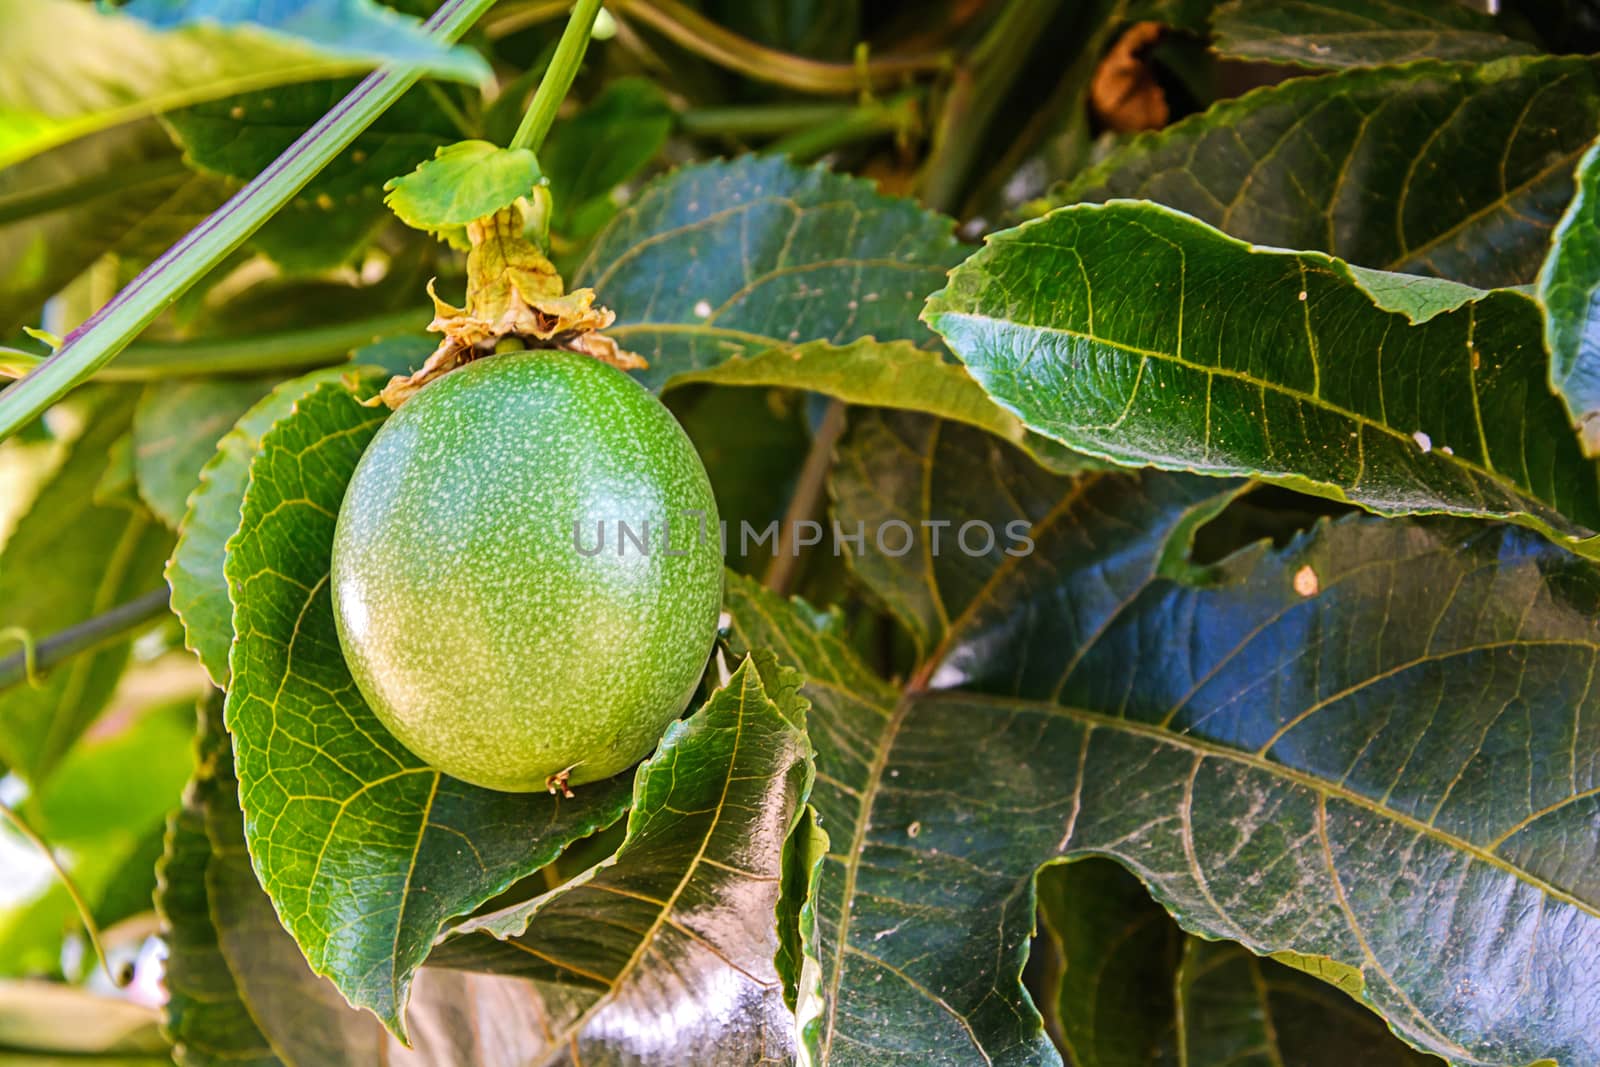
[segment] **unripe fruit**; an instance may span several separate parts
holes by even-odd
[[[356,683],[378,717],[403,744],[436,769],[476,785],[511,791],[543,789],[554,780],[574,785],[615,775],[645,756],[693,696],[715,637],[723,587],[715,501],[699,455],[670,412],[634,380],[591,357],[537,350],[486,357],[428,384],[389,418],[360,459],[341,506],[332,554],[332,589],[340,641]],[[647,548],[619,536],[619,521],[635,535]]]

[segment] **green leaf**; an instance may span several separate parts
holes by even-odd
[[[1323,981],[1273,959],[1258,957],[1237,944],[1186,937],[1134,876],[1109,861],[1089,860],[1044,869],[1037,882],[1041,919],[1060,961],[1047,977],[1043,1005],[1053,1034],[1079,1067],[1146,1067],[1152,1063],[1242,1064],[1248,1067],[1345,1067],[1352,1064],[1421,1066],[1441,1062],[1394,1039],[1379,1017]]]
[[[185,1067],[238,1063],[295,1067],[363,1067],[378,1062],[403,1067],[468,1064],[478,1067],[524,1067],[550,1051],[541,1033],[541,1019],[563,1012],[559,999],[544,998],[523,982],[426,970],[418,973],[411,1012],[413,1048],[404,1048],[369,1015],[351,1008],[329,982],[313,975],[292,938],[277,921],[271,901],[256,882],[245,847],[235,779],[218,701],[202,709],[199,765],[169,839],[161,902],[169,947],[167,1029],[177,1043],[176,1058]]]
[[[1277,247],[1318,249],[1372,268],[1446,277],[1483,287],[1522,284],[1535,278],[1554,225],[1573,194],[1572,168],[1600,128],[1600,61],[1584,57],[1525,57],[1483,64],[1432,62],[1289,81],[1226,101],[1157,133],[1140,136],[1092,170],[1052,194],[1048,206],[1126,197],[1149,198],[1188,212],[1244,240]]]
[[[274,384],[270,379],[203,379],[189,381],[156,383],[145,388],[133,415],[133,452],[140,496],[159,519],[175,529],[182,523],[191,491],[196,487],[201,469],[217,451],[218,441]]]
[[[794,1027],[774,960],[779,948],[776,926],[784,845],[799,821],[813,775],[798,675],[763,654],[747,658],[693,716],[670,725],[657,751],[637,772],[626,840],[611,858],[538,899],[460,924],[442,944],[434,963],[516,975],[571,989],[581,996],[582,1012],[552,1031],[552,1044],[569,1049],[570,1062],[743,1063],[788,1062]]]
[[[166,248],[149,249],[151,232],[175,225],[190,226],[223,201],[227,192],[219,181],[187,171],[169,137],[154,120],[145,120],[82,138],[0,170],[0,244],[7,252],[0,264],[0,333],[7,333],[19,325],[38,321],[42,305],[107,252],[123,253],[135,261]]]
[[[0,69],[0,169],[86,135],[169,110],[286,82],[359,73],[390,60],[420,66],[439,76],[481,82],[488,73],[482,58],[465,49],[440,47],[412,20],[387,11],[369,0],[341,0],[335,5],[301,2],[264,6],[237,0],[203,4],[174,3],[152,0],[109,11],[65,0],[3,0],[0,19],[7,29]]]
[[[663,149],[675,125],[675,115],[663,91],[651,80],[626,76],[606,85],[597,97],[576,114],[557,123],[540,154],[555,202],[551,229],[570,240],[583,242],[599,230],[617,210],[612,193],[643,171]]]
[[[1052,1035],[1075,1067],[1140,1067],[1167,1062],[1176,1049],[1174,980],[1185,936],[1136,877],[1109,861],[1091,859],[1042,869],[1036,887],[1042,936],[1048,938],[1054,953],[1042,984],[1041,1007]],[[1196,1056],[1194,1063],[1225,1062]]]
[[[354,256],[389,215],[382,202],[382,187],[388,179],[411,171],[462,135],[449,110],[441,105],[439,86],[425,83],[410,90],[353,140],[348,150],[310,180],[304,189],[252,238],[253,244],[290,272],[312,272],[341,265]],[[219,99],[171,113],[166,120],[180,139],[189,163],[207,173],[243,182],[254,178],[345,96],[355,83],[341,80],[283,86]]]
[[[297,400],[326,383],[337,382],[360,372],[350,367],[331,367],[285,382],[255,404],[221,438],[214,453],[201,469],[179,527],[179,537],[166,569],[166,578],[172,590],[172,607],[184,626],[186,646],[196,652],[213,681],[225,687],[228,677],[228,657],[234,633],[224,567],[227,543],[238,529],[250,464],[267,429],[291,412]]]
[[[103,391],[81,410],[89,423],[49,482],[44,485],[0,552],[0,630],[14,627],[40,639],[160,587],[160,569],[172,542],[160,524],[140,513],[97,504],[92,497],[109,464],[115,442],[125,433],[131,416],[132,396]],[[39,688],[23,686],[0,695],[0,761],[38,787],[107,703],[126,665],[130,641],[122,640],[69,660],[53,671]]]
[[[1556,229],[1548,257],[1538,279],[1537,296],[1546,309],[1545,338],[1550,354],[1550,384],[1562,401],[1588,455],[1600,454],[1600,424],[1595,418],[1600,412],[1600,140],[1584,156],[1578,170],[1579,190]]]
[[[169,996],[163,1010],[163,1032],[174,1047],[174,1060],[183,1067],[219,1067],[225,1063],[246,1067],[275,1067],[282,1063],[248,1011],[218,942],[218,932],[211,916],[206,874],[213,853],[206,833],[207,807],[216,798],[218,765],[231,759],[221,721],[221,693],[202,703],[196,747],[196,771],[179,808],[168,820],[164,855],[157,868],[155,904],[162,921],[162,937],[168,947],[163,980]]]
[[[1006,519],[1021,526],[994,530],[994,544],[983,554],[1000,562],[1021,548],[1027,524],[1043,519],[1061,496],[1063,479],[1043,467],[1018,467],[1001,439],[958,431],[953,423],[865,410],[852,413],[849,433],[839,447],[829,483],[834,517],[847,531],[862,531],[865,536],[861,550],[850,549],[850,565],[903,625],[922,654],[930,653],[944,640],[952,619],[960,614],[972,594],[970,572],[973,563],[962,545],[980,549],[986,541],[979,529],[961,530],[963,522],[983,522],[1011,507],[1016,511]],[[913,550],[897,553],[903,538],[894,531],[880,531],[885,515],[910,514],[926,507],[940,515],[964,510],[972,514],[951,527],[932,530]],[[908,465],[906,456],[927,457],[926,464]]]
[[[154,855],[160,852],[159,834],[168,811],[176,803],[190,767],[184,745],[189,731],[182,707],[165,704],[122,713],[78,742],[42,787],[16,806],[29,825],[55,849],[101,927],[150,908]],[[63,967],[63,943],[81,936],[80,918],[70,895],[57,879],[49,876],[35,895],[18,899],[21,884],[13,884],[5,906],[0,907],[0,974],[57,974]],[[150,858],[141,868],[135,864],[142,855]],[[6,831],[8,844],[18,841]]]
[[[1577,551],[1600,554],[1600,544],[1588,542],[1600,525],[1600,476],[1567,430],[1559,403],[1547,390],[1539,307],[1523,293],[1502,289],[1413,325],[1404,313],[1385,312],[1346,264],[1319,254],[1257,249],[1156,204],[1116,204],[1068,208],[997,236],[951,276],[950,287],[929,299],[927,316],[990,393],[1032,428],[1082,451],[1118,462],[1225,475],[1246,474],[1390,515],[1436,512],[1507,519],[1540,531]]]
[[[948,220],[927,212],[910,201],[883,197],[869,183],[818,168],[798,168],[780,158],[745,157],[683,168],[647,186],[596,239],[572,284],[595,288],[600,301],[617,312],[617,324],[606,332],[651,363],[638,377],[653,390],[677,376],[708,369],[737,356],[747,358],[817,340],[840,346],[865,337],[932,346],[936,341],[916,319],[917,303],[961,257]]]
[[[1208,568],[1185,559],[1192,535],[1239,490],[1205,479],[1145,472],[1066,479],[1051,511],[1031,524],[1029,554],[969,556],[932,581],[954,613],[942,639],[900,689],[876,679],[842,641],[752,582],[729,578],[734,647],[774,647],[804,670],[818,769],[813,801],[832,840],[816,901],[825,1012],[814,1052],[826,1063],[924,1063],[932,1050],[979,1049],[994,1064],[1051,1060],[1038,1020],[1018,981],[1034,916],[1032,880],[1042,863],[1108,855],[1135,872],[1187,930],[1268,954],[1290,951],[1341,980],[1359,973],[1362,995],[1406,1041],[1464,1063],[1523,1065],[1541,1058],[1578,1063],[1600,1056],[1592,987],[1581,978],[1600,955],[1600,886],[1593,877],[1594,693],[1586,683],[1600,647],[1600,570],[1520,529],[1452,520],[1379,520],[1356,512],[1275,548],[1260,542]],[[880,521],[1005,523],[1028,516],[1026,507],[982,505],[994,487],[971,482],[976,496],[899,512],[886,503]],[[993,482],[1032,485],[1032,461],[1007,447]],[[990,447],[974,430],[948,425],[933,439],[940,450]],[[948,481],[942,453],[904,453],[903,464]],[[876,590],[886,600],[902,595],[899,578]]]
[[[458,235],[467,223],[492,214],[528,195],[541,178],[539,163],[529,149],[505,149],[481,140],[468,140],[438,148],[433,158],[422,163],[411,173],[389,180],[383,187],[389,192],[384,202],[407,226],[438,234]]]
[[[345,386],[325,383],[294,402],[293,412],[265,431],[251,466],[239,531],[228,544],[225,571],[235,615],[226,724],[234,739],[247,839],[256,874],[315,972],[328,976],[353,1005],[369,1008],[396,1034],[404,1033],[403,1014],[411,978],[445,920],[469,911],[552,860],[567,844],[615,821],[627,802],[627,782],[618,778],[584,787],[575,799],[494,792],[466,785],[427,767],[388,733],[363,701],[346,667],[334,625],[327,575],[335,521],[349,475],[387,412],[363,406]]]
[[[1399,64],[1423,59],[1486,60],[1538,51],[1533,45],[1501,35],[1493,18],[1454,0],[1409,0],[1405,5],[1379,0],[1234,0],[1218,7],[1211,18],[1216,50],[1227,58],[1331,68]]]

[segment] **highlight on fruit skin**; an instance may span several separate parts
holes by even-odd
[[[381,721],[417,756],[446,774],[486,788],[515,791],[561,788],[610,777],[646,756],[694,694],[715,638],[723,585],[715,499],[699,456],[672,414],[637,382],[587,355],[531,350],[480,359],[431,382],[391,416],[367,448],[346,491],[335,533],[331,579],[338,634],[355,682]]]

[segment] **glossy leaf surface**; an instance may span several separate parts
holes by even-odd
[[[1547,386],[1539,306],[1518,291],[1480,293],[1422,280],[1358,272],[1317,253],[1289,253],[1251,247],[1163,207],[1120,203],[1070,208],[996,236],[929,300],[928,317],[990,393],[1034,429],[1085,452],[1124,463],[1258,477],[1390,514],[1441,512],[1506,519],[1534,528],[1583,553],[1600,551],[1586,542],[1600,526],[1600,469],[1583,456]]]

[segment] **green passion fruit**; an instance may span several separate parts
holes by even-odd
[[[710,483],[695,449],[671,413],[636,381],[593,358],[561,351],[529,351],[486,357],[431,382],[391,415],[367,448],[349,484],[339,513],[332,555],[331,583],[338,634],[356,684],[380,720],[414,754],[443,773],[493,790],[526,791],[606,779],[645,757],[693,696],[715,638],[723,588],[717,514]]]

